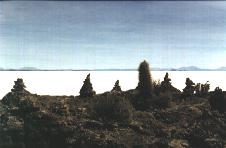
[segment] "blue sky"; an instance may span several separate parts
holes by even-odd
[[[75,69],[130,68],[137,68],[139,63],[144,59],[150,62],[151,67],[174,68],[185,66],[197,66],[203,68],[214,68],[226,66],[226,2],[224,1],[165,1],[131,1],[110,1],[106,2],[96,1],[85,2],[65,1],[0,1],[0,67],[5,68],[10,68],[33,67],[45,69],[66,69],[70,68]]]

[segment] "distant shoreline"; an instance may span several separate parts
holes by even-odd
[[[23,67],[21,68],[0,68],[0,71],[137,71],[137,68],[111,68],[95,69],[41,69],[34,67]],[[157,67],[151,68],[151,71],[226,71],[226,67],[221,67],[213,69],[204,68],[200,68],[195,66],[184,66],[186,67],[174,68],[159,68]]]
[[[2,69],[4,70],[0,70],[1,71],[137,71],[137,69],[96,69],[92,70],[86,69],[76,70],[64,69],[60,69],[50,70],[52,69],[46,70],[41,69],[33,70],[29,70],[13,69]],[[150,71],[226,71],[226,68],[225,70],[215,69],[207,69],[191,70],[187,70],[171,69],[153,69]]]

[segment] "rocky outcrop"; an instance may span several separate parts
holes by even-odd
[[[52,148],[91,147],[142,147],[172,147],[184,148],[193,147],[222,147],[226,146],[226,114],[212,110],[207,99],[197,98],[193,101],[171,102],[169,106],[163,109],[154,108],[146,111],[133,110],[132,120],[126,123],[117,121],[111,122],[106,122],[96,117],[92,117],[92,99],[83,100],[78,97],[70,96],[43,96],[27,93],[19,95],[10,91],[0,103],[0,147],[9,148]],[[124,95],[124,97],[133,96],[132,90],[128,95],[121,93],[117,95]]]

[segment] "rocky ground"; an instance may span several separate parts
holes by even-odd
[[[132,114],[132,118],[129,123],[113,122],[106,122],[92,116],[90,105],[92,98],[81,98],[73,96],[41,96],[27,92],[20,94],[10,92],[0,101],[0,148],[68,148],[77,147],[81,148],[102,147],[137,147],[141,148],[152,147],[169,147],[186,148],[190,147],[199,148],[219,148],[226,147],[226,114],[211,110],[209,105],[208,98],[200,98],[196,97],[187,100],[183,100],[179,98],[171,100],[167,106],[163,108],[152,108],[145,111],[141,111],[133,109]],[[119,94],[128,97],[132,95],[133,90]]]

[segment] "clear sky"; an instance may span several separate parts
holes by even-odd
[[[10,68],[33,67],[45,69],[75,69],[130,68],[137,68],[139,64],[144,58],[150,63],[151,67],[170,68],[176,68],[184,66],[197,66],[201,68],[214,68],[226,66],[226,1],[185,1],[181,2],[177,1],[148,1],[144,2],[138,1],[112,1],[108,2],[94,1],[90,2],[60,1],[0,1],[0,67],[5,68]]]

